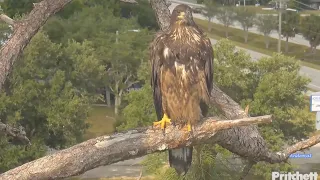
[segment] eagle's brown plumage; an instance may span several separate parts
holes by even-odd
[[[164,123],[170,119],[172,123],[180,125],[193,125],[201,119],[201,115],[206,113],[211,89],[212,89],[213,73],[212,63],[213,59],[213,51],[210,39],[206,37],[201,29],[197,26],[193,20],[191,8],[186,5],[178,5],[173,11],[171,17],[170,27],[167,31],[158,33],[151,45],[150,51],[152,68],[152,78],[151,83],[153,90],[154,103],[159,121],[154,124],[161,124],[161,127],[164,128]],[[192,158],[192,147],[184,147],[184,148],[169,150],[169,158],[170,166],[175,168],[179,174],[185,174],[188,170],[191,164]]]

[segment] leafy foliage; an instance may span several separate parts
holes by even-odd
[[[210,0],[205,0],[204,3],[205,7],[203,9],[203,15],[207,18],[209,23],[208,26],[208,30],[210,33],[211,29],[211,23],[210,23],[213,18],[217,15],[217,11],[218,9],[217,5],[214,1]]]
[[[257,26],[258,31],[262,33],[265,37],[265,42],[267,50],[269,47],[269,39],[270,39],[269,35],[271,34],[272,30],[275,30],[277,26],[277,20],[275,16],[271,15],[265,15],[257,17],[255,21],[255,25]]]
[[[92,46],[89,42],[77,43],[72,41],[68,42],[65,48],[58,44],[52,43],[44,33],[39,32],[32,40],[25,50],[21,61],[18,61],[6,84],[5,91],[1,93],[0,114],[2,121],[11,124],[21,124],[26,130],[27,135],[32,141],[33,146],[25,150],[24,146],[16,146],[13,148],[11,143],[2,137],[2,145],[6,148],[2,149],[4,157],[11,157],[13,161],[1,158],[1,164],[6,164],[1,170],[5,170],[43,155],[46,150],[46,146],[59,149],[80,142],[87,126],[85,120],[87,117],[90,103],[94,102],[98,97],[95,92],[96,87],[104,72],[104,68],[94,54]],[[10,155],[13,151],[18,154],[15,158]]]
[[[285,51],[288,52],[288,41],[289,37],[295,37],[295,33],[296,35],[298,33],[298,29],[300,17],[300,14],[299,14],[295,12],[289,11],[285,13],[284,13],[282,17],[281,33],[286,39],[286,47]]]
[[[226,32],[225,30],[226,34],[225,34],[227,38],[228,36],[228,30],[229,26],[233,25],[234,21],[235,21],[235,17],[234,8],[230,7],[220,7],[217,11],[216,17],[226,28]]]
[[[303,21],[301,23],[300,30],[305,39],[309,41],[310,45],[312,51],[316,51],[315,50],[318,45],[320,45],[320,25],[318,22],[320,21],[320,17],[315,15],[312,15],[305,17]]]
[[[236,12],[235,20],[236,20],[240,23],[242,27],[245,32],[245,36],[244,38],[246,44],[247,42],[248,36],[248,32],[249,28],[253,27],[254,23],[254,21],[256,14],[255,12],[245,7],[238,7],[235,12]]]
[[[96,5],[85,9],[72,15],[69,19],[65,20],[61,18],[52,19],[49,24],[45,29],[51,38],[66,44],[66,39],[73,39],[78,42],[82,42],[86,40],[91,41],[96,52],[97,56],[106,67],[106,76],[101,84],[101,87],[107,87],[111,90],[115,97],[115,113],[119,115],[119,109],[122,101],[122,97],[127,88],[138,82],[137,79],[137,70],[141,62],[143,62],[146,58],[146,52],[148,44],[151,40],[152,34],[146,29],[141,28],[138,22],[138,18],[133,18],[127,19],[114,16],[112,12],[113,6],[109,7],[110,6],[105,7],[101,5]],[[106,8],[111,10],[106,12]],[[54,29],[50,27],[55,26]]]
[[[0,3],[2,9],[4,10],[5,14],[12,18],[16,15],[20,15],[20,16],[27,13],[32,10],[33,6],[33,3],[37,3],[41,1],[42,0],[4,0],[4,1]]]
[[[140,26],[144,28],[148,28],[150,30],[155,29],[153,30],[157,30],[159,29],[154,12],[152,8],[150,8],[150,4],[148,0],[138,0],[138,6],[134,4],[126,3],[121,3],[121,13],[122,17],[128,18],[132,17],[136,17],[138,22]]]

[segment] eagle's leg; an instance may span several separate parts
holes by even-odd
[[[168,114],[164,114],[162,119],[159,121],[153,123],[154,127],[155,126],[160,124],[160,127],[163,131],[165,129],[166,125],[166,123],[171,123],[171,119],[166,115]]]

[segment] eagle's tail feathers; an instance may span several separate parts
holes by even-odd
[[[192,155],[193,147],[182,147],[184,148],[174,149],[170,149],[169,152],[169,159],[170,167],[173,167],[179,175],[183,175],[184,176],[188,171],[191,165],[192,159]]]

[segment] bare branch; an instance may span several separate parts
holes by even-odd
[[[22,142],[26,144],[31,145],[30,141],[26,136],[26,135],[25,131],[21,128],[20,129],[12,127],[8,125],[1,122],[0,123],[0,133],[5,133],[5,134],[10,136],[21,141]]]
[[[289,147],[282,151],[275,153],[270,153],[266,156],[264,161],[271,163],[278,163],[287,161],[290,155],[298,151],[301,151],[308,148],[320,143],[320,135],[315,135],[306,140],[302,141],[301,141]],[[261,160],[263,160],[262,158]]]
[[[0,179],[21,179],[25,180],[56,179],[78,175],[88,170],[95,168],[99,166],[111,164],[116,162],[141,156],[159,151],[185,146],[191,146],[203,143],[215,135],[217,131],[235,126],[242,126],[250,124],[266,123],[271,122],[271,115],[255,117],[228,121],[215,121],[219,118],[210,118],[194,126],[194,130],[191,136],[186,130],[171,126],[167,126],[165,137],[163,134],[162,130],[150,128],[144,128],[130,131],[109,136],[104,136],[89,140],[51,155],[46,156],[6,172],[0,175]]]
[[[5,14],[1,14],[0,17],[0,19],[10,25],[14,25],[14,20],[6,15]]]
[[[14,31],[11,37],[7,42],[1,49],[0,54],[0,90],[1,90],[7,76],[11,70],[16,60],[21,54],[24,49],[31,39],[38,31],[43,24],[47,21],[49,17],[57,12],[72,0],[43,0],[35,6],[35,8],[21,21],[15,23]]]

